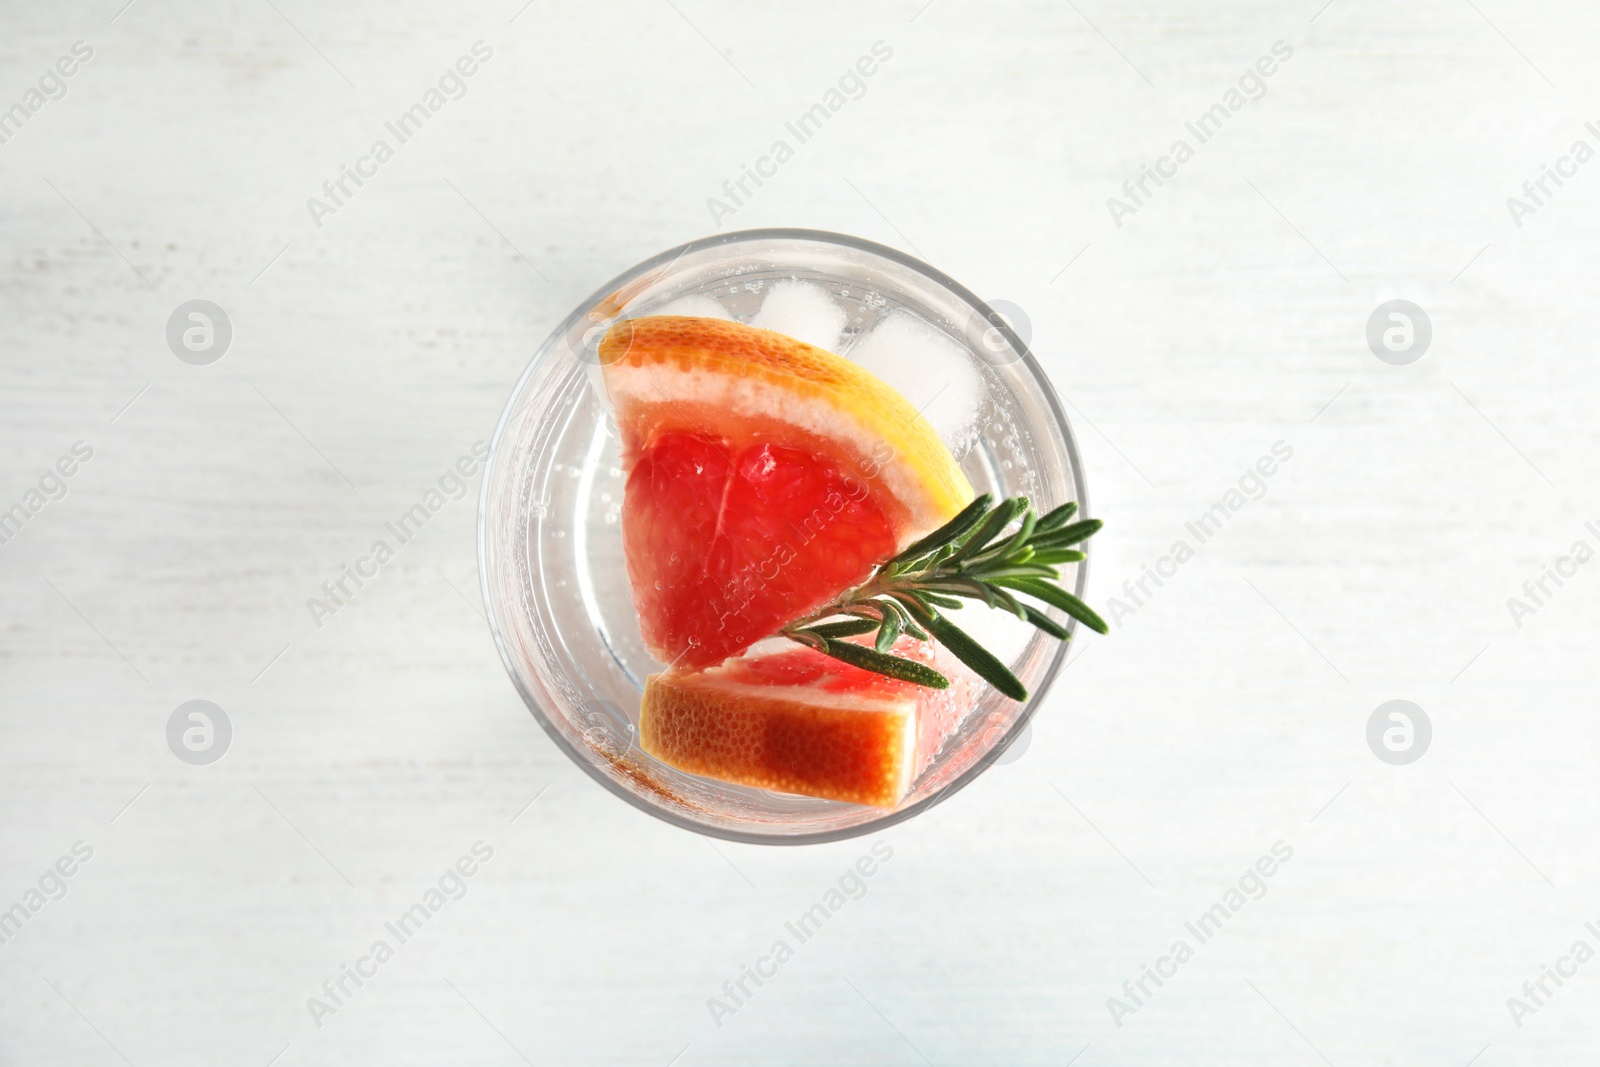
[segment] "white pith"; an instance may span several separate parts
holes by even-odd
[[[851,711],[869,714],[898,714],[914,720],[917,710],[917,701],[912,696],[872,696],[859,691],[847,692],[832,691],[803,684],[759,683],[734,682],[720,677],[716,667],[696,675],[677,678],[679,689],[705,688],[720,694],[729,694],[753,700],[776,701],[825,709]]]

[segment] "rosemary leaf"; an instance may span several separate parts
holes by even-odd
[[[1025,605],[1021,605],[1022,618],[1042,631],[1059,640],[1067,640],[1071,637],[1068,631],[1039,610]]]
[[[880,627],[876,619],[858,618],[853,620],[807,626],[806,631],[826,639],[832,639],[869,633]]]
[[[984,518],[993,503],[993,497],[989,494],[982,494],[975,499],[955,517],[943,526],[915,542],[894,557],[891,563],[903,563],[917,560],[944,546],[953,542],[971,529]]]
[[[1076,501],[1071,501],[1052,510],[1041,517],[1036,526],[1037,532],[1042,533],[1051,531],[1063,525],[1070,520],[1077,510],[1078,505]]]
[[[934,587],[939,593],[950,596],[989,601],[991,588],[983,581],[973,578],[940,579]]]
[[[948,678],[922,663],[882,653],[873,649],[845,641],[828,640],[820,651],[844,662],[878,674],[935,689],[947,689],[950,683]]]
[[[783,635],[809,648],[819,651],[824,651],[827,639],[801,628],[788,627],[782,631]]]
[[[883,623],[878,632],[875,642],[876,651],[887,654],[893,646],[901,633],[902,625],[901,616],[895,612],[885,611]]]
[[[1098,531],[1103,525],[1102,520],[1094,519],[1076,523],[1053,530],[1041,535],[1036,535],[1032,543],[1036,550],[1060,548],[1083,541]]]
[[[986,583],[991,583],[1001,578],[1030,577],[1052,580],[1059,578],[1058,572],[1051,566],[1030,562],[1026,564],[1003,566],[990,569],[986,568],[981,573],[981,580]]]
[[[1012,537],[998,552],[1001,557],[1008,558],[1021,549],[1028,547],[1028,542],[1036,528],[1037,517],[1034,511],[1030,508],[1025,511],[1021,524],[1016,532]]]
[[[1003,694],[1019,701],[1026,699],[1027,690],[1003,663],[943,616],[935,615],[926,629],[954,655]]]
[[[1005,610],[1025,620],[1028,609],[1003,588],[996,586],[990,586],[995,602],[991,606]]]
[[[1105,621],[1087,605],[1075,596],[1058,587],[1037,579],[1027,578],[997,579],[998,584],[1017,590],[1059,608],[1102,635],[1108,633],[1109,628]]]
[[[1084,561],[1087,557],[1085,553],[1071,549],[1047,549],[1040,551],[1036,551],[1026,562],[1044,565],[1057,565],[1067,563]]]
[[[892,598],[885,597],[875,602],[884,610],[885,619],[891,616],[896,618],[906,634],[919,641],[929,641],[927,634],[920,629],[901,605]]]
[[[901,604],[903,610],[922,627],[930,627],[933,617],[932,611],[910,594],[898,590],[891,592],[891,596]]]
[[[997,506],[977,528],[960,541],[957,550],[948,560],[947,564],[956,564],[979,553],[993,539],[1021,512],[1027,508],[1027,498],[1016,497],[1008,499]]]

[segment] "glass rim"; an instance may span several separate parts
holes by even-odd
[[[850,235],[806,228],[776,227],[732,231],[696,239],[663,251],[622,272],[589,295],[548,334],[512,388],[495,429],[483,467],[477,523],[479,583],[488,625],[503,664],[525,705],[563,754],[612,794],[670,825],[706,836],[741,843],[771,845],[809,845],[848,840],[900,824],[954,795],[992,766],[1029,726],[1066,662],[1072,640],[1061,641],[1034,690],[1004,736],[967,769],[929,797],[851,827],[791,834],[764,834],[699,822],[645,800],[608,776],[566,739],[520,676],[499,621],[498,597],[492,597],[488,564],[489,542],[488,515],[494,474],[505,460],[500,451],[519,398],[557,342],[605,299],[646,274],[690,254],[719,246],[767,240],[784,240],[841,246],[893,261],[956,295],[997,329],[1018,355],[1055,420],[1055,429],[1066,449],[1073,493],[1083,515],[1089,512],[1086,479],[1073,432],[1052,383],[1039,365],[1028,345],[1016,334],[1007,319],[965,286],[923,261],[891,247]],[[1081,600],[1086,587],[1089,561],[1087,557],[1078,564],[1074,592]],[[1066,625],[1070,635],[1078,633],[1078,621],[1068,618]]]

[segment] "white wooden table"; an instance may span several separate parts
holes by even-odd
[[[0,1064],[1068,1064],[1540,1064],[1585,1062],[1600,1052],[1600,961],[1524,994],[1580,940],[1600,951],[1596,689],[1600,563],[1524,594],[1580,540],[1600,550],[1593,343],[1600,163],[1561,163],[1595,112],[1600,15],[1578,2],[1105,3],[762,6],[651,0],[604,13],[571,3],[313,5],[303,0],[12,2],[0,17],[0,133],[0,511],[19,504],[0,561],[0,910]],[[557,754],[512,690],[490,642],[475,588],[474,497],[451,501],[334,615],[314,621],[305,604],[490,432],[510,387],[544,334],[589,290],[642,257],[720,227],[796,225],[850,232],[911,250],[988,297],[1018,305],[1076,423],[1100,516],[1091,598],[1127,602],[1111,637],[1084,640],[1021,756],[930,813],[878,837],[801,850],[718,845],[651,820],[601,790]],[[880,41],[891,53],[729,218],[707,208]],[[1392,366],[1368,350],[1367,318],[1393,298],[1425,308],[1433,338],[1422,359]],[[1415,763],[1390,766],[1367,747],[1368,718],[1392,698],[1424,708],[1433,739]],[[192,766],[168,748],[168,719],[191,699],[222,707],[233,735],[221,760]],[[197,298],[222,307],[233,334],[221,359],[195,366],[168,348],[168,317]],[[877,843],[893,856],[803,945],[785,930]],[[1506,202],[1547,164],[1570,173],[1517,222]],[[1229,490],[1281,440],[1291,457],[1229,508]],[[1239,895],[1227,895],[1277,842],[1293,856]],[[783,938],[795,950],[759,988],[744,975]],[[1221,902],[1226,922],[1203,942],[1186,927]],[[1220,502],[1215,533],[1201,546],[1185,526]],[[1227,95],[1282,40],[1272,75]],[[1145,163],[1175,176],[1128,196]],[[1128,599],[1146,564],[1169,576]],[[421,103],[404,142],[386,127]],[[1220,104],[1204,143],[1187,126]]]

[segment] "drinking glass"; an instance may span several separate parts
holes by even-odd
[[[491,631],[514,685],[555,744],[596,781],[626,801],[672,824],[716,837],[755,843],[806,843],[849,838],[908,819],[973,781],[1024,730],[1065,661],[1068,646],[1004,613],[971,603],[955,619],[1007,663],[1031,694],[1026,702],[1015,702],[984,686],[978,704],[893,810],[772,792],[686,774],[651,758],[636,743],[640,698],[646,675],[663,668],[644,647],[624,561],[621,515],[625,480],[620,464],[618,431],[604,398],[596,347],[611,322],[714,301],[731,317],[749,323],[774,285],[801,281],[825,291],[846,315],[837,351],[844,356],[891,314],[910,315],[957,346],[969,367],[954,377],[959,388],[974,390],[977,415],[959,461],[977,493],[1028,496],[1041,513],[1071,500],[1087,513],[1082,471],[1071,430],[1051,385],[1008,320],[957,282],[907,254],[854,237],[802,229],[762,229],[715,235],[664,252],[622,273],[577,307],[542,344],[513,390],[495,432],[483,479],[478,529],[480,574]],[[1087,563],[1063,566],[1061,583],[1082,597]],[[1075,632],[1075,624],[1052,608],[1051,614]]]

